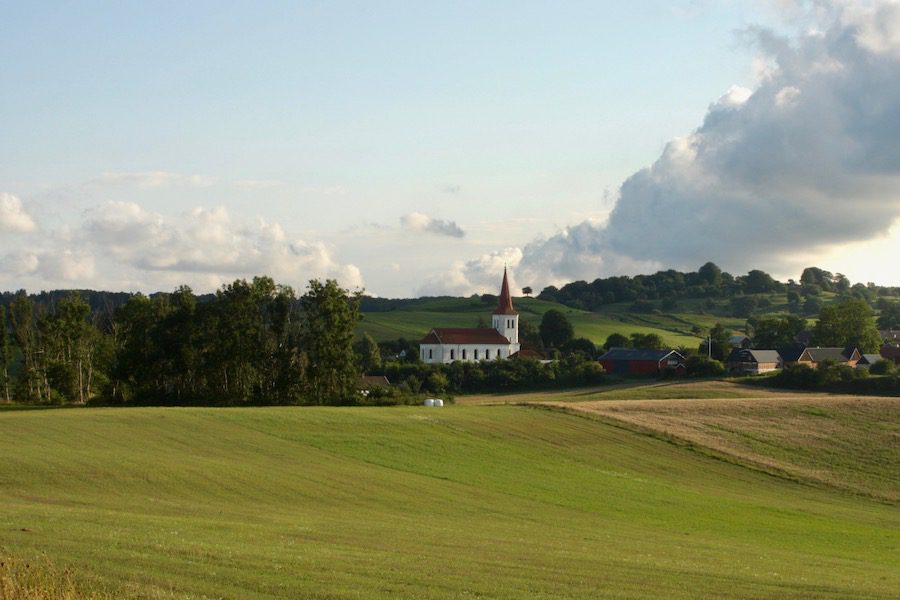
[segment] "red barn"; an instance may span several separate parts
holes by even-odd
[[[655,375],[670,367],[683,372],[685,368],[684,356],[673,350],[636,349],[628,348],[612,348],[598,359],[601,364],[608,373],[624,375]]]

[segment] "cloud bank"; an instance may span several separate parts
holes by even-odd
[[[147,210],[135,202],[109,202],[86,212],[81,223],[73,229],[54,232],[42,241],[34,239],[27,252],[8,253],[0,263],[0,282],[7,281],[19,286],[26,282],[43,287],[45,283],[52,287],[69,283],[85,286],[95,285],[109,289],[138,289],[153,291],[185,283],[200,291],[209,291],[235,279],[267,274],[279,282],[303,289],[310,278],[336,278],[343,287],[358,288],[364,284],[360,271],[355,265],[339,263],[329,245],[321,241],[289,238],[280,225],[260,219],[253,223],[236,222],[225,208],[194,208],[172,219]]]
[[[774,269],[794,266],[794,255],[885,235],[900,215],[900,3],[883,1],[850,3],[817,1],[812,3],[788,3],[795,17],[799,8],[807,9],[801,32],[789,38],[759,27],[744,32],[760,53],[755,62],[759,80],[754,90],[734,86],[710,106],[702,124],[693,132],[669,142],[655,163],[633,174],[621,185],[617,202],[606,224],[584,221],[548,238],[524,246],[517,276],[525,282],[553,283],[647,270],[661,266],[693,270],[710,259],[735,272],[763,266]],[[479,280],[477,260],[457,274],[460,291]]]

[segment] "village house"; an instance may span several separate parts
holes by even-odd
[[[504,270],[497,309],[492,314],[492,328],[433,328],[420,343],[420,357],[423,362],[431,364],[440,363],[446,364],[458,361],[502,360],[514,357],[520,350],[518,333],[519,325],[519,316],[512,304],[506,269]]]
[[[807,347],[798,358],[797,362],[808,366],[814,368],[820,363],[824,361],[832,361],[838,364],[844,364],[851,367],[855,367],[861,356],[859,352],[856,348],[838,348],[830,347],[826,348],[814,347]]]
[[[735,348],[730,354],[726,360],[728,372],[734,374],[758,374],[770,372],[782,368],[783,364],[782,358],[776,350],[759,350],[739,348]]]

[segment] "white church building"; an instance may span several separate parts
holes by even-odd
[[[520,347],[518,334],[519,324],[519,316],[513,307],[505,268],[497,307],[492,316],[492,328],[433,328],[420,343],[420,359],[426,363],[449,363],[457,361],[472,361],[508,359],[519,351]]]

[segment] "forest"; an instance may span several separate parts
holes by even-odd
[[[0,379],[5,401],[40,404],[100,400],[107,403],[166,404],[338,404],[354,396],[359,376],[353,351],[353,328],[359,316],[359,296],[339,287],[336,281],[311,281],[305,294],[299,297],[292,288],[276,284],[270,277],[256,277],[252,281],[238,280],[221,288],[213,295],[197,298],[187,286],[168,293],[130,296],[114,308],[94,310],[80,293],[72,292],[44,303],[21,291],[0,307]]]

